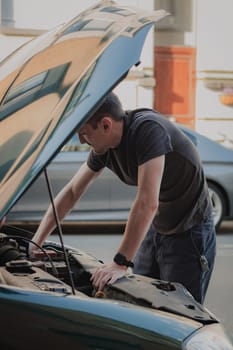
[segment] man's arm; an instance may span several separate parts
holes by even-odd
[[[131,260],[133,259],[153,220],[158,208],[160,188],[164,167],[164,161],[165,157],[161,156],[153,159],[139,166],[138,175],[138,191],[131,210],[122,241],[118,250],[121,253],[126,256],[127,260]]]
[[[129,260],[133,259],[152,222],[158,208],[160,188],[164,168],[165,156],[161,156],[148,161],[139,167],[138,172],[138,189],[136,197],[133,204],[121,243],[119,247],[118,252],[124,255]],[[112,283],[124,275],[127,268],[123,266],[120,266],[113,262],[111,264],[98,269],[93,275],[92,280],[94,285],[101,290],[107,282]]]
[[[84,163],[68,184],[59,192],[55,199],[55,205],[58,215],[59,220],[62,220],[68,212],[72,209],[75,204],[85,192],[90,184],[101,172],[95,172],[90,169],[86,163]],[[55,220],[53,212],[52,206],[50,205],[37,230],[33,238],[33,241],[38,244],[41,245],[50,233],[54,230],[55,226]],[[36,246],[31,244],[29,249],[31,252],[36,249]]]

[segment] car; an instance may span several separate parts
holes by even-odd
[[[126,222],[130,208],[136,194],[136,187],[126,185],[122,182],[109,170],[105,169],[81,200],[65,218],[65,222],[90,222],[123,224]],[[233,174],[233,151],[195,131],[188,128],[181,124],[176,124],[192,141],[196,145],[202,161],[211,199],[213,206],[214,221],[217,229],[223,220],[228,220],[233,219],[233,188],[232,184]],[[48,167],[48,172],[54,194],[58,193],[72,177],[78,169],[87,158],[90,150],[90,146],[80,144],[77,133],[75,134],[51,163]],[[14,223],[28,224],[31,223],[38,224],[48,207],[49,203],[49,197],[46,190],[46,183],[43,173],[35,182],[27,192],[12,209],[8,216],[8,220]]]
[[[46,348],[67,349],[161,349],[171,350],[175,349],[190,350],[196,349],[231,350],[232,345],[222,325],[215,316],[202,305],[197,302],[183,286],[177,283],[152,279],[134,274],[129,270],[125,276],[111,284],[107,284],[102,291],[96,291],[90,280],[93,270],[102,265],[101,261],[85,252],[65,245],[61,226],[57,225],[61,243],[47,241],[41,246],[37,245],[38,251],[32,258],[28,251],[28,246],[32,241],[33,233],[8,225],[8,213],[17,201],[39,176],[43,171],[48,181],[47,166],[75,132],[84,124],[99,105],[106,94],[110,91],[124,78],[131,67],[138,62],[146,35],[155,22],[165,15],[164,10],[149,14],[140,9],[122,7],[111,1],[101,1],[79,15],[69,22],[32,41],[7,58],[0,66],[0,91],[1,101],[0,118],[1,122],[0,175],[0,301],[1,313],[0,324],[1,330],[0,345],[2,349],[23,350]],[[50,184],[47,180],[51,203],[54,203]]]
[[[188,128],[180,124],[179,126],[184,133],[191,139],[196,146],[203,164],[204,171],[208,186],[213,208],[214,221],[217,229],[223,220],[232,220],[233,218],[233,178],[233,149],[228,148],[195,131]]]

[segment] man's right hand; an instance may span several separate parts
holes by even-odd
[[[39,249],[36,245],[31,242],[30,241],[28,248],[28,253],[29,257],[34,258],[36,254],[37,251],[39,251]]]
[[[121,266],[115,263],[116,262],[111,262],[113,263],[107,265],[103,265],[99,267],[94,271],[92,275],[91,280],[93,284],[98,290],[98,291],[102,291],[104,287],[107,283],[111,284],[115,282],[117,280],[123,277],[127,272],[127,267],[125,266]]]

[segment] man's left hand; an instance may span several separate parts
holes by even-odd
[[[107,283],[110,284],[114,283],[117,280],[125,275],[127,271],[127,267],[118,265],[116,263],[112,262],[112,263],[108,265],[104,265],[96,269],[91,278],[91,280],[93,284],[97,289],[101,291]]]

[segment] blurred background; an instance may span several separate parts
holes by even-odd
[[[165,9],[170,15],[158,23],[148,37],[143,53],[141,65],[131,71],[127,78],[117,89],[127,109],[139,106],[152,106],[172,119],[198,131],[216,141],[223,143],[228,147],[233,148],[233,51],[232,38],[233,26],[232,22],[233,2],[229,0],[119,0],[117,3],[145,8],[149,10]],[[72,18],[89,6],[99,2],[92,0],[79,1],[75,0],[0,0],[0,60],[24,43],[67,20]]]

